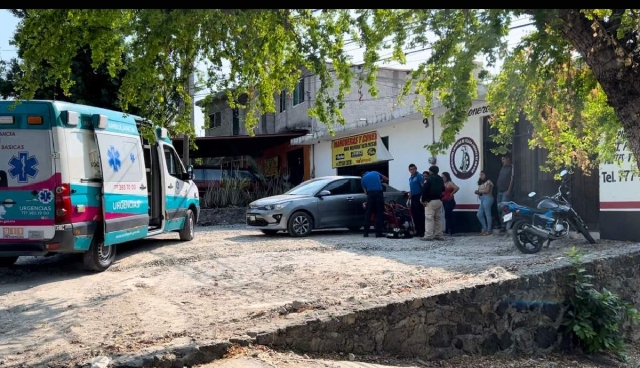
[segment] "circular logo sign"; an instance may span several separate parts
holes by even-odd
[[[459,179],[464,180],[471,178],[477,170],[479,165],[479,150],[474,140],[468,137],[464,137],[457,140],[454,144],[450,152],[450,167],[453,175]]]

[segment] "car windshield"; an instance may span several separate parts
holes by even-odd
[[[302,183],[286,192],[285,194],[292,195],[310,195],[308,196],[314,195],[329,183],[333,180],[331,179],[313,179]]]

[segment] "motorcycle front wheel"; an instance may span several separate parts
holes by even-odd
[[[574,228],[576,230],[584,236],[587,241],[591,244],[595,244],[596,242],[594,238],[593,238],[588,230],[587,226],[581,218],[576,216],[572,219],[571,220],[572,224],[571,224]]]
[[[527,254],[534,254],[539,252],[544,244],[544,240],[543,238],[529,233],[524,230],[525,224],[526,226],[528,222],[525,220],[519,220],[514,223],[512,229],[512,235],[513,241],[516,246],[522,253]]]

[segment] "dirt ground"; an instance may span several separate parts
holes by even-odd
[[[199,228],[194,241],[184,244],[173,234],[120,247],[116,264],[104,273],[90,274],[82,270],[79,257],[70,255],[45,258],[22,258],[14,269],[0,271],[0,367],[34,366],[59,362],[86,363],[93,355],[113,356],[177,342],[222,339],[268,330],[322,316],[450,290],[547,269],[567,262],[565,252],[576,243],[588,253],[588,258],[640,250],[640,245],[601,241],[596,246],[587,246],[583,240],[554,244],[537,255],[524,255],[515,249],[509,237],[455,237],[443,242],[422,242],[417,239],[397,240],[369,238],[343,231],[322,232],[303,239],[294,239],[284,235],[269,237],[241,226]]]

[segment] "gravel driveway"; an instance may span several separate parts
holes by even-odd
[[[448,290],[547,269],[567,261],[563,254],[574,244],[586,244],[581,240],[555,244],[536,255],[523,255],[515,249],[509,237],[455,237],[443,242],[422,242],[417,239],[397,240],[369,238],[343,231],[320,232],[301,240],[282,235],[270,237],[240,226],[199,228],[194,241],[186,243],[177,240],[177,233],[120,247],[116,264],[104,273],[89,274],[81,270],[79,257],[70,255],[45,258],[22,258],[14,269],[0,271],[0,367],[13,367],[23,364],[30,366],[54,362],[86,362],[90,356],[136,352],[146,348],[168,344],[228,338],[279,327],[329,314],[378,305],[419,296],[423,297]],[[640,250],[640,245],[601,241],[595,246],[581,245],[592,257]]]

